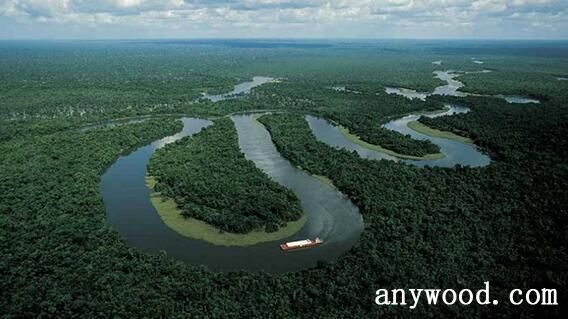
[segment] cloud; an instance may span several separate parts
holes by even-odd
[[[110,30],[111,26],[123,30],[138,30],[131,36],[144,37],[151,33],[161,32],[160,36],[184,37],[201,36],[293,36],[297,37],[310,36],[394,37],[401,36],[454,37],[467,36],[490,37],[494,35],[522,36],[538,34],[539,30],[547,29],[546,35],[564,37],[563,30],[568,29],[568,1],[562,0],[339,0],[259,0],[98,0],[0,0],[0,22],[13,27],[11,31],[0,31],[0,36],[17,35],[23,24],[27,33],[36,25],[38,35],[47,32],[55,25],[68,26],[85,33],[85,38],[94,31]],[[246,33],[250,28],[254,33]]]

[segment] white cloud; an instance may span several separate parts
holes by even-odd
[[[349,31],[350,36],[391,36],[399,28],[404,28],[409,36],[425,34],[429,36],[460,36],[449,29],[485,32],[479,36],[488,36],[492,33],[514,33],[513,27],[537,30],[545,29],[556,30],[568,29],[568,1],[562,0],[345,0],[259,0],[109,0],[0,0],[0,21],[17,29],[20,24],[38,24],[38,28],[44,28],[50,24],[68,25],[78,28],[85,26],[92,30],[100,26],[114,25],[119,28],[151,27],[164,32],[164,36],[168,35],[167,30],[208,30],[208,34],[215,34],[221,36],[243,30],[243,36],[265,36],[270,34],[246,34],[246,27],[273,32],[277,31],[278,35],[309,36],[311,30],[328,30],[330,36]],[[297,34],[298,27],[304,26],[306,34]],[[184,35],[189,37],[193,34],[189,32]]]

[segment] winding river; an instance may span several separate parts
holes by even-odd
[[[318,140],[336,148],[342,148],[351,151],[355,151],[360,157],[375,160],[388,160],[406,163],[420,167],[428,166],[447,167],[452,167],[459,164],[463,166],[478,167],[485,166],[490,163],[490,158],[478,150],[477,146],[445,138],[433,137],[417,132],[408,127],[408,123],[418,120],[420,116],[424,116],[432,118],[470,112],[468,108],[453,105],[448,107],[444,111],[433,113],[420,113],[408,115],[391,121],[384,125],[385,128],[410,136],[415,139],[424,140],[428,140],[439,146],[444,156],[443,158],[431,160],[414,160],[402,159],[377,151],[366,148],[350,140],[341,132],[340,128],[323,119],[308,115],[306,118],[313,134]]]
[[[487,166],[491,160],[474,145],[446,138],[429,136],[418,132],[410,128],[408,124],[418,120],[422,115],[431,118],[469,112],[468,108],[452,105],[448,105],[444,111],[433,113],[415,113],[388,122],[382,127],[392,130],[419,140],[427,140],[439,146],[444,157],[439,159],[425,160],[414,160],[404,159],[362,146],[349,139],[342,133],[340,128],[323,119],[312,116],[305,117],[315,137],[320,141],[330,146],[356,152],[360,157],[375,160],[387,160],[402,162],[420,167],[428,166],[445,167],[452,167],[456,165],[475,167]],[[463,74],[484,73],[491,73],[487,70],[465,72],[449,70],[447,71],[434,71],[434,77],[446,82],[446,84],[435,88],[433,92],[429,93],[398,87],[385,87],[385,93],[390,94],[400,95],[412,100],[416,99],[423,100],[432,95],[443,95],[461,97],[477,95],[460,91],[465,85],[456,78]],[[541,103],[538,100],[522,96],[508,95],[496,95],[496,97],[503,99],[509,103],[525,104],[530,103]]]
[[[205,265],[216,271],[233,271],[242,270],[278,273],[295,271],[316,266],[318,261],[331,261],[343,254],[356,243],[364,227],[362,218],[357,207],[347,197],[332,186],[297,168],[279,154],[266,128],[258,122],[253,114],[234,114],[231,118],[237,130],[239,146],[245,157],[278,183],[294,192],[299,199],[308,222],[294,235],[275,242],[266,242],[246,247],[214,245],[204,241],[184,237],[167,226],[161,219],[150,201],[150,192],[145,183],[148,163],[153,153],[167,144],[197,133],[213,123],[207,120],[192,118],[182,118],[183,128],[181,132],[158,140],[118,159],[102,176],[99,187],[107,213],[108,222],[130,246],[149,253],[165,252],[169,256],[193,265]],[[427,165],[450,167],[455,165],[484,166],[491,161],[474,146],[447,139],[427,136],[410,129],[407,124],[423,115],[433,117],[469,112],[469,109],[451,105],[447,110],[428,114],[413,114],[388,122],[385,127],[411,136],[416,139],[426,139],[440,146],[445,158],[421,161],[404,160],[379,152],[367,149],[348,140],[337,127],[322,119],[312,116],[305,117],[317,139],[335,147],[356,151],[362,157],[372,159],[384,159],[408,163],[420,167]],[[253,81],[236,85],[233,91],[225,94],[204,96],[213,102],[236,97],[241,94],[250,92],[251,88],[275,80],[267,77],[254,77]],[[321,237],[326,242],[317,248],[285,253],[279,249],[279,243],[314,237]],[[440,72],[439,77],[446,80],[448,84],[436,90],[441,94],[459,94],[460,81],[454,81],[454,74]],[[101,127],[93,126],[86,129]]]
[[[233,89],[233,90],[227,93],[215,95],[211,95],[206,93],[201,94],[203,99],[207,99],[213,102],[216,102],[228,99],[235,98],[242,94],[249,94],[253,88],[259,86],[263,84],[272,82],[277,81],[275,78],[262,76],[254,76],[252,81],[248,81],[236,84]]]
[[[274,273],[294,271],[314,267],[319,260],[326,261],[335,259],[354,245],[363,229],[363,221],[357,207],[344,195],[335,189],[292,165],[278,153],[267,130],[255,120],[254,115],[234,115],[232,119],[237,129],[240,147],[246,158],[254,162],[256,166],[267,174],[277,182],[293,191],[300,200],[303,209],[308,218],[302,229],[290,237],[274,242],[262,243],[247,247],[236,247],[216,246],[200,240],[196,240],[181,236],[164,224],[150,201],[150,192],[145,184],[147,165],[152,154],[158,149],[170,143],[198,132],[213,123],[206,120],[190,118],[183,118],[183,130],[176,134],[156,141],[118,159],[101,177],[100,188],[107,214],[107,220],[129,245],[145,252],[154,253],[165,251],[167,255],[194,265],[205,265],[214,270],[223,271],[245,270],[254,271],[261,270]],[[285,253],[277,245],[287,241],[318,237],[324,239],[325,243],[317,248]]]
[[[424,101],[428,96],[437,95],[443,95],[460,97],[473,96],[488,96],[486,95],[474,94],[460,91],[465,85],[460,81],[456,80],[456,78],[464,74],[476,74],[491,73],[491,70],[472,71],[466,72],[449,70],[447,71],[434,71],[434,77],[446,82],[447,84],[435,88],[433,92],[420,92],[412,89],[397,87],[385,87],[385,92],[388,94],[394,94],[403,96],[409,99],[419,99]],[[495,95],[494,97],[503,99],[509,103],[516,104],[525,104],[532,103],[539,104],[540,101],[532,98],[516,95]]]

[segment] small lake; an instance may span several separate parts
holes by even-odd
[[[538,104],[541,102],[538,100],[527,97],[514,95],[498,95],[497,97],[501,98],[512,104],[526,104],[533,103]]]
[[[150,191],[145,184],[145,177],[148,163],[152,154],[158,149],[181,138],[195,134],[213,123],[209,121],[191,118],[183,118],[183,130],[176,134],[156,141],[118,159],[103,175],[99,186],[107,214],[107,221],[129,245],[145,252],[154,253],[164,251],[171,257],[193,265],[205,265],[214,270],[221,271],[250,270],[277,273],[293,271],[314,267],[319,260],[327,261],[332,260],[342,255],[356,243],[363,229],[363,220],[356,206],[344,195],[335,189],[292,165],[278,153],[267,130],[255,120],[253,115],[234,115],[232,119],[237,129],[240,147],[246,158],[254,162],[256,166],[277,182],[293,191],[300,200],[303,209],[308,218],[306,223],[300,231],[290,237],[274,242],[261,243],[247,247],[234,247],[216,246],[200,240],[196,240],[181,236],[164,224],[150,201]],[[325,243],[315,248],[290,252],[280,251],[279,244],[283,242],[316,237],[324,239]]]
[[[429,93],[421,92],[415,91],[417,90],[403,88],[395,87],[387,87],[389,86],[385,87],[385,92],[388,94],[393,94],[403,96],[411,100],[415,99],[419,99],[420,100],[425,101],[428,96],[430,95]]]
[[[252,81],[243,82],[238,84],[234,86],[233,90],[227,93],[215,95],[212,95],[204,93],[202,95],[202,99],[207,99],[213,102],[216,102],[232,98],[236,98],[240,95],[245,94],[250,94],[252,88],[257,87],[264,84],[276,81],[276,79],[271,77],[258,76],[254,76]]]
[[[361,92],[359,91],[347,89],[346,86],[330,86],[329,89],[330,89],[337,92],[343,92],[356,94],[360,94]]]

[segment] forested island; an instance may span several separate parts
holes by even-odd
[[[215,121],[214,125],[205,129],[193,137],[188,137],[168,146],[154,154],[148,167],[148,173],[158,181],[153,188],[163,196],[174,199],[184,218],[194,218],[216,227],[221,231],[233,233],[246,233],[256,230],[263,230],[270,233],[286,226],[286,223],[298,220],[303,214],[298,200],[292,192],[273,181],[250,161],[246,160],[238,147],[237,133],[230,118],[222,118]]]

